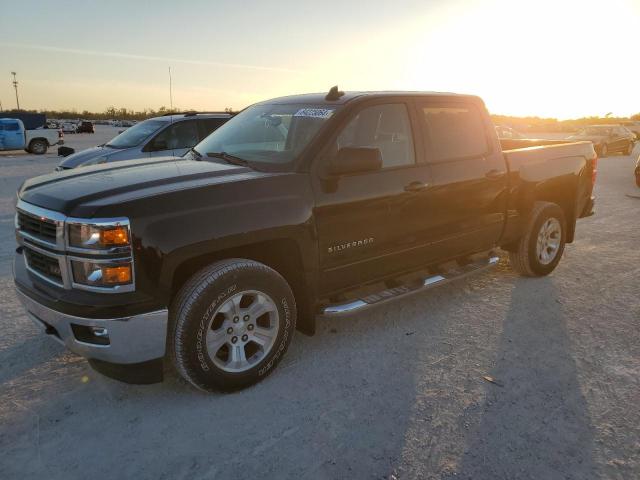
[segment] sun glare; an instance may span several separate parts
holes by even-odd
[[[492,112],[523,116],[532,115],[566,118],[591,115],[603,115],[611,111],[620,114],[636,113],[639,107],[632,101],[636,98],[638,69],[634,58],[637,41],[634,37],[640,28],[637,12],[631,1],[615,0],[606,3],[598,2],[541,0],[524,2],[496,0],[473,5],[455,4],[426,19],[424,31],[416,33],[410,58],[415,59],[408,68],[406,88],[419,90],[430,89],[472,93],[482,96]],[[617,88],[605,87],[615,72]]]

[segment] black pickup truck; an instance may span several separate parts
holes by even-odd
[[[474,96],[437,93],[341,92],[334,88],[328,93],[291,96],[251,105],[181,158],[128,161],[56,173],[27,180],[18,191],[16,222],[15,286],[28,314],[47,333],[87,359],[98,370],[131,381],[160,381],[164,359],[196,387],[207,390],[231,390],[249,386],[267,375],[280,361],[297,329],[313,335],[317,316],[343,315],[409,295],[497,263],[497,247],[508,251],[513,268],[527,276],[547,275],[556,268],[566,243],[572,243],[577,219],[593,214],[596,155],[591,142],[535,144],[528,140],[509,140],[503,151],[482,101]]]

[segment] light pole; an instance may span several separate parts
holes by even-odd
[[[16,79],[16,72],[11,72],[11,73],[13,76],[13,82],[12,82],[14,87],[16,96],[17,110],[21,110],[20,109],[18,94],[18,82]]]

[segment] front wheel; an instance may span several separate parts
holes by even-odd
[[[47,151],[48,145],[46,141],[41,139],[35,139],[30,142],[28,150],[29,152],[37,155],[41,155],[46,153]]]
[[[518,243],[516,250],[509,253],[511,266],[521,274],[527,276],[540,276],[547,275],[555,269],[563,253],[566,239],[565,233],[566,225],[563,210],[556,204],[548,202],[535,202],[525,231]]]
[[[629,142],[629,143],[624,153],[628,156],[632,155],[634,148],[634,142]]]
[[[608,146],[605,142],[600,148],[600,157],[605,157],[607,156],[609,151]]]
[[[215,263],[198,272],[188,280],[177,295],[170,310],[169,352],[176,368],[182,377],[196,387],[208,391],[230,391],[247,387],[258,382],[268,375],[280,361],[289,346],[295,329],[296,317],[296,306],[292,291],[285,279],[276,271],[265,265],[251,260],[233,259]]]

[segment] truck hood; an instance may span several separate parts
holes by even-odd
[[[68,169],[75,168],[89,161],[97,158],[103,156],[107,157],[115,153],[123,152],[123,149],[117,149],[100,146],[96,146],[68,156],[58,166]]]
[[[154,196],[173,191],[199,187],[205,185],[272,175],[255,171],[243,166],[230,165],[208,161],[185,160],[179,157],[160,157],[150,160],[133,160],[92,166],[48,174],[27,180],[21,187],[18,193],[20,199],[28,203],[76,217],[92,217],[100,207],[111,206],[140,198]]]

